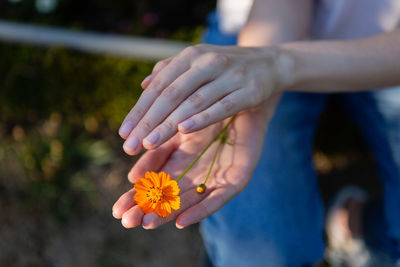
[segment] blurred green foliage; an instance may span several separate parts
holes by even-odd
[[[122,140],[117,133],[118,127],[141,93],[140,83],[151,71],[154,63],[103,56],[85,54],[59,47],[47,49],[32,46],[0,43],[0,208],[4,216],[0,216],[0,265],[23,266],[54,266],[46,262],[66,263],[64,266],[132,266],[132,252],[130,238],[118,223],[111,219],[111,206],[118,196],[131,186],[125,177],[135,159],[124,154],[122,150]],[[55,10],[47,14],[40,14],[34,7],[35,0],[22,0],[17,3],[0,0],[0,20],[8,20],[82,30],[165,38],[195,42],[199,42],[207,13],[213,8],[214,1],[151,0],[119,1],[92,0],[86,1],[60,0]],[[134,239],[141,244],[135,247],[139,256],[150,251],[143,242],[145,235]],[[92,265],[84,260],[94,260]]]
[[[141,93],[140,83],[151,71],[153,63],[103,56],[84,54],[59,47],[48,49],[22,45],[0,43],[0,196],[7,196],[11,199],[18,199],[22,206],[35,212],[51,214],[60,221],[66,221],[73,215],[95,212],[98,208],[101,195],[98,191],[99,175],[110,170],[115,163],[121,160],[122,152],[121,141],[117,135],[118,128],[123,119],[135,103]],[[44,14],[35,9],[35,0],[23,0],[18,2],[0,1],[0,19],[77,29],[164,38],[187,41],[196,43],[200,41],[207,14],[215,6],[215,1],[189,1],[174,0],[166,2],[161,0],[115,1],[92,0],[84,1],[60,0],[52,12]]]
[[[99,182],[96,175],[109,169],[112,164],[121,159],[122,149],[122,141],[116,144],[118,127],[125,116],[133,106],[141,93],[140,83],[151,71],[153,63],[103,56],[85,54],[59,47],[48,49],[30,46],[0,43],[0,195],[12,194],[32,210],[51,214],[61,221],[65,221],[73,214],[85,213],[96,210],[101,196],[96,190]],[[60,1],[58,7],[54,13],[44,15],[32,12],[33,1],[25,0],[17,4],[0,3],[0,13],[0,17],[21,21],[64,26],[70,28],[80,28],[127,33],[132,33],[195,42],[200,42],[203,25],[189,27],[185,26],[175,27],[170,23],[158,28],[163,19],[163,12],[149,11],[148,0],[119,5],[98,1],[82,4],[78,7],[76,1]],[[122,22],[130,13],[126,11],[138,8],[128,24]],[[98,15],[87,13],[87,17],[82,15],[89,9]],[[74,14],[67,12],[74,7],[78,8]]]
[[[114,130],[135,102],[141,92],[139,85],[143,78],[151,72],[152,64],[108,57],[95,56],[82,54],[60,48],[54,48],[49,50],[24,46],[0,45],[0,57],[3,61],[0,65],[0,85],[1,89],[0,108],[0,118],[2,122],[25,123],[44,118],[53,112],[59,112],[68,123],[79,122],[86,117],[93,116],[99,121],[106,121]]]
[[[95,207],[93,190],[95,181],[88,171],[89,166],[103,166],[110,163],[114,153],[107,139],[108,135],[116,136],[117,129],[124,117],[134,104],[141,92],[140,83],[151,71],[153,63],[134,61],[103,56],[96,56],[83,54],[61,48],[44,49],[35,47],[10,45],[1,44],[0,49],[0,86],[1,90],[0,105],[0,125],[2,137],[0,143],[2,159],[0,165],[0,183],[5,183],[7,177],[1,177],[3,172],[11,172],[12,176],[16,173],[9,170],[10,166],[7,162],[14,162],[14,167],[23,173],[20,177],[10,177],[7,179],[20,179],[21,183],[17,188],[21,198],[41,209],[47,209],[61,219],[67,219],[71,211],[86,205]]]

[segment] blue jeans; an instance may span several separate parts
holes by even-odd
[[[252,179],[247,188],[234,198],[216,213],[201,222],[200,228],[208,255],[216,267],[267,266],[310,266],[322,260],[325,246],[324,239],[324,212],[315,170],[312,161],[312,147],[314,134],[318,120],[329,98],[329,94],[299,93],[290,92],[284,94],[270,123],[263,148],[263,152]],[[393,259],[398,259],[400,254],[400,88],[369,92],[340,94],[340,105],[360,129],[366,142],[376,158],[384,189],[382,209],[384,229],[377,229],[380,245]],[[235,45],[235,39],[220,32],[215,25],[215,18],[204,40],[209,43],[227,45]]]

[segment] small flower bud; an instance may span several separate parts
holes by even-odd
[[[206,186],[205,184],[201,184],[197,186],[196,190],[199,194],[203,194],[206,190]]]

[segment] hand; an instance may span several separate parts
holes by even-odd
[[[163,219],[154,213],[144,215],[139,206],[135,205],[133,198],[136,190],[133,189],[123,194],[113,207],[113,214],[115,218],[122,219],[122,224],[128,229],[142,224],[145,229],[154,229],[169,221],[176,219],[177,228],[182,228],[202,220],[219,209],[232,198],[243,190],[249,182],[261,152],[267,125],[280,96],[276,96],[268,101],[263,107],[240,113],[235,119],[228,131],[228,139],[234,146],[224,145],[220,153],[207,184],[207,191],[203,194],[196,193],[196,187],[204,181],[217,144],[213,145],[179,183],[181,202],[181,209],[173,211],[169,217]],[[157,149],[145,153],[134,166],[128,175],[130,182],[135,182],[138,178],[143,177],[146,171],[163,171],[170,173],[172,177],[178,177],[218,132],[222,129],[223,123],[217,123],[193,134],[183,134],[179,133]]]
[[[119,131],[122,138],[127,139],[124,144],[124,149],[127,154],[134,155],[140,152],[143,146],[148,149],[155,149],[173,136],[178,130],[183,133],[190,133],[198,130],[229,117],[245,109],[257,106],[264,101],[273,93],[280,89],[282,80],[278,71],[283,68],[278,66],[279,53],[277,48],[271,47],[258,48],[240,47],[222,47],[207,45],[197,45],[186,49],[176,56],[160,62],[156,64],[152,74],[142,82],[142,86],[145,90],[136,104],[126,117]]]

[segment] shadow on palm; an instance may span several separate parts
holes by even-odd
[[[124,194],[115,204],[113,208],[114,217],[122,219],[122,224],[128,228],[135,227],[141,224],[147,229],[154,229],[169,221],[176,219],[176,225],[180,228],[200,221],[218,210],[233,197],[242,191],[249,182],[261,152],[265,129],[259,129],[260,116],[251,112],[244,112],[237,117],[227,132],[228,141],[234,145],[224,144],[217,158],[209,179],[206,184],[208,190],[203,194],[196,193],[196,187],[204,181],[217,148],[219,141],[215,142],[194,166],[179,182],[181,202],[181,209],[172,212],[168,218],[161,218],[155,213],[143,214],[139,206],[135,205],[133,198],[135,193],[133,189]],[[164,171],[170,174],[175,179],[186,169],[223,127],[224,123],[218,123],[191,134],[176,134],[173,138],[157,149],[145,153],[132,168],[128,176],[130,181],[134,182],[143,177],[146,171]]]

